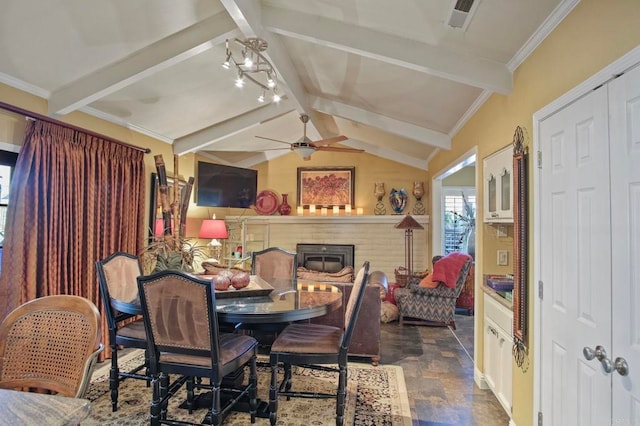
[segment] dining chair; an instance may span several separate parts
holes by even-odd
[[[346,396],[348,353],[349,346],[355,325],[360,309],[369,273],[369,261],[363,264],[356,277],[354,284],[345,312],[344,328],[320,324],[306,323],[294,323],[287,326],[277,337],[271,347],[270,358],[271,378],[269,394],[270,425],[276,425],[277,420],[278,398],[280,394],[289,397],[322,398],[336,398],[336,425],[343,425]],[[336,394],[299,391],[292,391],[292,369],[294,365],[321,370],[338,372],[338,385]],[[284,368],[284,376],[282,382],[278,385],[278,367],[281,362]],[[337,364],[337,368],[328,366]]]
[[[34,299],[18,307],[6,316],[0,325],[0,388],[17,390],[30,389],[42,390],[68,397],[84,398],[98,354],[104,349],[101,340],[101,318],[97,308],[89,299],[71,295],[54,295]]]
[[[251,274],[256,275],[271,285],[274,289],[275,293],[288,291],[297,289],[297,254],[278,247],[270,247],[266,249],[252,253]],[[247,331],[259,340],[261,348],[268,349],[275,336],[289,323],[266,323],[262,324],[241,324],[237,325],[237,329]]]
[[[128,378],[145,380],[150,384],[150,377],[148,373],[148,356],[145,356],[145,362],[135,365],[126,371],[121,371],[118,362],[118,353],[121,348],[128,348],[147,349],[147,337],[141,316],[120,312],[113,306],[119,302],[130,302],[138,298],[137,276],[143,275],[142,266],[138,257],[125,252],[115,252],[106,258],[96,262],[96,267],[101,297],[103,302],[105,316],[109,332],[109,343],[111,350],[111,366],[109,376],[109,385],[113,412],[117,411],[117,407],[119,383]]]
[[[256,365],[257,341],[248,335],[219,332],[216,308],[215,288],[210,280],[204,280],[180,271],[166,270],[153,275],[137,277],[144,322],[148,337],[149,364],[153,387],[150,414],[151,426],[164,423],[177,424],[190,424],[167,419],[167,408],[169,400],[186,381],[187,391],[187,407],[191,413],[194,388],[210,389],[212,393],[208,416],[212,425],[220,425],[224,415],[241,399],[248,396],[251,422],[254,425],[257,412],[257,369]],[[223,377],[244,369],[249,365],[249,379],[247,384],[236,388],[222,388]],[[223,407],[221,402],[222,390],[232,395]],[[169,374],[182,376],[170,382]],[[203,383],[202,378],[209,379],[209,384]]]
[[[270,247],[266,249],[252,253],[251,274],[258,276],[270,284],[276,292],[290,290],[295,290],[297,285],[297,254],[278,247]]]

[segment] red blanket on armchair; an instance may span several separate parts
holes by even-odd
[[[443,282],[445,286],[451,288],[455,287],[458,278],[461,270],[465,263],[472,257],[467,254],[456,252],[452,252],[443,257],[435,263],[434,262],[433,269],[432,280]]]

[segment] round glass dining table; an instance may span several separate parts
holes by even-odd
[[[291,284],[287,284],[288,290],[277,290],[284,287],[281,282],[272,283],[277,289],[272,288],[262,280],[252,275],[252,282],[259,281],[261,285],[258,290],[252,291],[253,286],[246,291],[232,291],[226,292],[216,291],[216,308],[219,322],[230,323],[279,323],[303,320],[322,316],[342,306],[342,293],[338,287],[328,284],[302,280],[298,280],[295,291]],[[110,300],[113,308],[121,312],[132,314],[143,314],[138,298],[127,302],[115,299]],[[197,276],[201,279],[205,276]]]

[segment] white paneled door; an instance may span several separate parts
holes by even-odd
[[[613,400],[613,411],[612,424],[621,426],[630,425],[640,425],[640,66],[609,83],[610,98],[611,172],[612,272],[613,325],[611,358],[614,363],[618,360],[618,368],[623,368],[622,360],[626,361],[630,373],[623,377],[617,369],[612,376]]]
[[[542,167],[540,171],[540,207],[541,280],[543,284],[543,297],[541,301],[541,411],[544,425],[621,425],[640,425],[640,408],[637,382],[640,378],[640,111],[640,69],[636,68],[584,96],[540,123],[540,145],[542,153]]]

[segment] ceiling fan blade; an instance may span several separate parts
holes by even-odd
[[[309,144],[316,147],[324,146],[340,142],[349,139],[345,136],[341,135],[342,136],[338,136],[330,138],[319,140],[313,142]]]
[[[251,150],[257,152],[262,152],[276,150],[291,150],[291,148],[269,148],[267,149],[259,149]]]
[[[291,143],[279,140],[266,137],[258,136],[257,135],[254,137],[266,140],[268,140],[285,144],[290,145],[291,145]]]
[[[315,147],[317,151],[325,151],[342,152],[361,153],[365,151],[361,149],[347,148],[336,147],[324,146]]]

